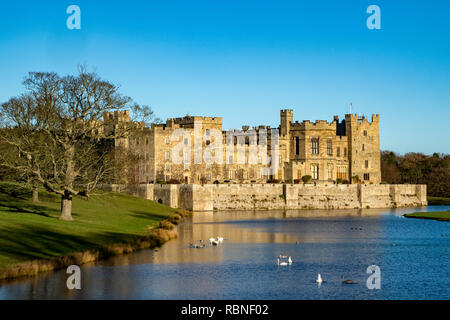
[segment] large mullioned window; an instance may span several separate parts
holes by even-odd
[[[316,155],[320,154],[319,153],[319,139],[317,138],[315,138],[311,140],[311,154]]]
[[[311,167],[311,173],[312,179],[317,180],[319,176],[319,168],[318,164],[312,164]]]
[[[332,148],[332,142],[333,141],[329,140],[327,142],[327,155],[331,156],[333,155]]]

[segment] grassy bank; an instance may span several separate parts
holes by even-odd
[[[450,198],[440,197],[427,197],[428,205],[450,205]]]
[[[32,275],[39,272],[61,268],[71,264],[80,264],[148,247],[158,246],[176,235],[170,223],[161,223],[165,218],[175,223],[181,218],[177,210],[151,201],[126,195],[100,192],[87,199],[75,197],[73,203],[73,221],[69,222],[59,220],[60,197],[43,191],[39,191],[40,203],[31,203],[31,189],[25,186],[13,183],[0,182],[0,279],[24,275]]]
[[[408,218],[409,218],[430,219],[442,221],[450,221],[450,211],[446,211],[442,212],[420,212],[407,214],[403,215]]]

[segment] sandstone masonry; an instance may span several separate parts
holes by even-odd
[[[324,184],[317,185],[309,184],[207,184],[203,185],[193,184],[140,184],[133,191],[129,187],[114,185],[104,185],[103,189],[110,191],[131,193],[176,208],[181,208],[192,211],[254,210],[289,209],[355,209],[427,206],[426,185],[353,184],[348,185]]]
[[[253,163],[240,164],[228,161],[224,151],[222,163],[208,164],[204,161],[194,164],[194,151],[182,155],[189,158],[190,164],[175,164],[172,160],[172,151],[175,146],[184,142],[171,140],[176,129],[184,129],[193,140],[195,131],[200,134],[202,149],[207,147],[216,139],[209,134],[213,129],[221,132],[219,145],[226,149],[226,131],[222,131],[222,117],[210,117],[186,116],[182,118],[170,118],[163,124],[154,124],[146,128],[143,123],[133,123],[141,129],[142,134],[115,141],[115,146],[123,146],[131,149],[140,155],[140,160],[129,170],[134,174],[131,183],[154,183],[172,181],[189,184],[212,183],[265,183],[269,180],[278,180],[286,182],[295,182],[305,176],[311,176],[315,183],[334,183],[341,182],[371,184],[379,184],[381,180],[380,166],[379,115],[372,115],[371,123],[363,116],[347,114],[341,122],[336,115],[331,123],[324,120],[293,122],[293,110],[280,110],[280,125],[276,128],[279,138],[279,157],[273,161],[279,161],[279,170],[270,176],[262,175],[260,170],[267,166],[260,157]],[[255,131],[258,135],[261,130],[267,131],[268,136],[267,157],[271,154],[270,141],[271,128],[267,126],[258,126],[251,129],[244,125],[241,130],[231,130],[235,133],[234,146],[239,143],[238,137],[244,135],[242,147],[247,160],[253,143],[246,134],[251,130]],[[105,113],[104,120],[106,130],[114,130],[117,126],[130,125],[129,111],[117,111],[113,113]],[[231,158],[237,159],[237,148]]]

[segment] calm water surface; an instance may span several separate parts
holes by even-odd
[[[424,211],[449,210],[450,206],[431,206],[426,208],[313,211],[286,211],[198,213],[179,226],[179,239],[170,241],[157,252],[147,250],[82,267],[82,290],[69,291],[66,286],[67,274],[63,271],[54,272],[34,278],[0,283],[0,299],[450,299],[450,222],[402,218],[402,213]],[[369,290],[366,286],[368,265],[378,265],[381,270],[381,290]],[[222,235],[226,239],[220,246],[197,249],[188,248],[190,243]],[[293,265],[285,267],[277,267],[276,258],[279,254],[292,256]],[[354,285],[341,285],[340,276],[357,281]],[[320,288],[315,281],[320,272],[324,281]]]

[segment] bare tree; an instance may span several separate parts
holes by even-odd
[[[94,72],[89,72],[83,65],[76,76],[72,75],[61,77],[55,73],[30,73],[24,82],[26,93],[11,99],[0,106],[0,141],[10,147],[9,152],[0,156],[1,164],[30,175],[49,191],[61,195],[61,220],[72,220],[72,198],[77,195],[88,196],[98,183],[116,177],[123,169],[118,168],[123,164],[123,156],[118,156],[117,142],[127,138],[133,131],[138,132],[153,118],[153,111],[147,106],[141,106],[132,102],[131,98],[119,94],[119,87],[102,79]],[[129,110],[125,118],[111,118],[110,111]]]

